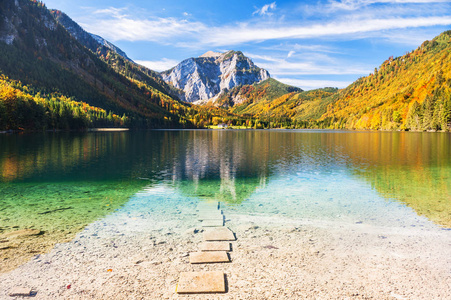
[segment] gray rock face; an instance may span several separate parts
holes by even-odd
[[[98,43],[106,47],[120,55],[128,60],[132,61],[131,60],[126,54],[124,51],[123,51],[118,47],[110,42],[99,36],[94,34],[90,34]]]
[[[174,68],[160,74],[164,81],[185,92],[184,95],[180,95],[181,99],[188,102],[203,102],[215,97],[222,91],[227,90],[239,85],[251,84],[268,79],[270,76],[269,72],[254,65],[254,63],[241,52],[230,51],[222,54],[209,51],[200,57],[186,59]]]

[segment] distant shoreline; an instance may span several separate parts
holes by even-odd
[[[129,128],[90,128],[86,131],[91,132],[99,132],[116,131],[129,131]]]
[[[233,126],[226,128],[218,128],[215,126],[209,126],[205,128],[157,128],[141,129],[119,128],[90,128],[82,130],[68,130],[54,129],[46,130],[43,132],[118,132],[142,130],[159,131],[187,130],[203,130],[224,131],[222,130],[231,131],[229,130],[237,131],[235,130],[242,131],[240,130],[249,131],[253,130],[258,131],[309,131],[313,130],[326,131],[334,131],[338,132],[342,131],[351,132],[400,132],[433,133],[450,133],[449,131],[443,130],[429,130],[425,131],[417,130],[391,130],[351,129],[345,129],[347,128],[339,129],[317,128],[261,128],[245,127]],[[44,131],[26,130],[0,130],[0,134],[35,133]]]

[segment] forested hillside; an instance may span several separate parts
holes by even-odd
[[[50,100],[54,95],[63,96],[77,102],[83,102],[108,112],[108,114],[126,116],[128,127],[155,128],[192,127],[190,123],[184,119],[185,110],[189,109],[188,105],[179,102],[170,97],[163,88],[159,89],[154,87],[157,83],[146,80],[141,81],[129,78],[109,66],[77,41],[61,26],[54,19],[42,2],[25,0],[3,0],[0,5],[1,22],[0,33],[0,72],[16,82],[20,81],[22,85],[31,86],[34,91],[38,91],[43,99]],[[1,129],[13,129],[12,123]],[[77,113],[68,108],[73,115]],[[14,116],[21,113],[14,111]]]
[[[60,24],[76,39],[83,45],[94,53],[103,61],[111,67],[118,73],[128,78],[133,81],[139,81],[177,100],[177,94],[182,93],[183,92],[167,84],[158,73],[138,64],[134,63],[122,50],[100,37],[89,33],[83,29],[66,14],[58,10],[50,10],[50,11],[59,24]]]
[[[0,74],[0,129],[18,130],[71,129],[81,129],[93,127],[121,127],[128,126],[130,121],[126,115],[119,116],[101,108],[95,107],[83,102],[76,101],[63,95],[56,93],[46,96],[42,95],[38,88],[37,90],[31,86],[26,86],[18,81],[13,81]]]
[[[451,31],[447,31],[438,36],[431,41],[426,41],[417,49],[401,57],[388,59],[377,69],[367,77],[361,78],[339,93],[338,98],[327,107],[327,112],[319,119],[327,126],[333,128],[404,130],[450,130],[451,124]]]

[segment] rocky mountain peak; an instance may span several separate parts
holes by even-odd
[[[264,69],[257,67],[250,58],[246,57],[242,52],[232,50],[224,53],[220,53],[209,51],[197,58],[190,58],[183,61],[173,68],[160,74],[163,80],[177,88],[184,91],[184,95],[179,95],[180,98],[188,102],[195,102],[200,103],[205,102],[219,95],[221,91],[228,90],[236,86],[256,83],[270,78],[269,72]]]
[[[210,51],[207,52],[200,56],[198,57],[218,57],[222,55],[222,53]]]

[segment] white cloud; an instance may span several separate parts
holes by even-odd
[[[340,0],[342,1],[331,0],[329,3],[329,9],[336,10],[356,10],[361,8],[367,6],[374,4],[417,4],[440,3],[445,3],[450,1],[448,0]]]
[[[281,61],[267,63],[263,62],[258,62],[257,64],[258,66],[268,70],[272,75],[282,75],[286,76],[291,75],[360,75],[367,74],[371,72],[372,68],[367,68],[356,66],[325,65],[321,65],[314,62],[304,61],[292,62],[288,62],[284,60],[279,60]]]
[[[168,70],[177,65],[179,62],[175,60],[171,59],[163,58],[162,60],[156,61],[155,61],[135,60],[135,62],[148,68],[159,72]]]
[[[252,54],[254,53],[245,53],[245,55],[249,57],[259,66],[269,71],[271,75],[280,76],[320,75],[361,75],[370,73],[374,68],[374,66],[351,65],[347,62],[339,63],[334,58],[323,55],[309,55],[303,58],[292,61],[293,60],[288,61],[284,58],[275,56]]]
[[[264,47],[260,47],[260,49],[264,50],[279,51],[286,52],[288,48],[289,49],[294,49],[291,51],[306,53],[304,52],[323,53],[343,53],[343,51],[339,51],[339,50],[328,46],[320,45],[309,44],[287,43],[283,43]]]
[[[94,14],[99,15],[103,15],[112,16],[118,18],[126,17],[128,15],[121,13],[127,10],[127,8],[120,8],[110,7],[108,8],[95,10],[93,13]]]
[[[254,26],[246,24],[241,24],[236,27],[230,27],[214,28],[202,33],[201,43],[217,46],[233,45],[250,42],[258,42],[281,39],[302,39],[340,36],[361,34],[385,30],[413,28],[442,25],[451,25],[451,16],[445,16],[442,17],[395,18],[361,20],[363,19],[354,19],[324,23],[307,26],[283,26],[279,27],[273,26]]]
[[[261,9],[257,9],[257,10],[253,12],[253,15],[258,14],[262,16],[266,15],[270,16],[273,14],[268,11],[276,9],[276,2],[272,2],[274,3],[264,5]]]
[[[119,40],[134,41],[151,41],[163,44],[169,44],[180,47],[203,49],[213,47],[226,47],[248,43],[279,40],[295,41],[304,39],[335,38],[350,38],[383,37],[387,35],[384,31],[396,29],[400,30],[451,25],[451,16],[401,17],[396,15],[384,18],[374,17],[370,14],[362,13],[345,16],[332,16],[329,21],[312,21],[304,25],[298,21],[294,22],[281,21],[265,22],[245,22],[220,26],[210,26],[199,21],[190,21],[171,17],[167,18],[155,17],[139,18],[135,15],[131,16],[127,14],[129,8],[118,8],[111,7],[95,11],[90,18],[84,19],[81,23],[86,30],[97,34],[114,42]],[[356,5],[364,3],[374,3],[374,0],[345,0],[343,1],[332,1],[328,4]],[[276,8],[276,2],[266,5],[254,12],[266,16],[270,11]],[[377,2],[406,2],[429,2],[426,0],[381,0]],[[293,51],[299,50],[292,47]]]
[[[90,19],[84,19],[80,24],[85,29],[90,32],[94,33],[112,41],[124,40],[131,41],[152,41],[164,43],[172,38],[182,36],[186,37],[193,34],[204,32],[209,28],[201,22],[192,22],[171,17],[169,18],[151,17],[144,19],[133,17],[126,14],[127,8],[115,8],[111,7],[106,9],[97,10]],[[103,19],[98,15],[104,15]]]
[[[291,52],[290,50],[287,56],[287,58],[289,58],[293,56],[296,52],[292,50]]]
[[[343,81],[321,80],[310,80],[287,78],[282,78],[274,77],[274,78],[283,83],[301,88],[304,90],[309,90],[327,87],[333,87],[344,88],[351,84],[353,82],[347,81]]]
[[[429,40],[437,34],[437,30],[423,29],[424,30],[418,29],[413,29],[409,30],[400,30],[399,32],[395,31],[391,31],[383,34],[380,36],[391,43],[404,45],[412,47],[412,49],[416,48],[421,45],[424,41]]]

